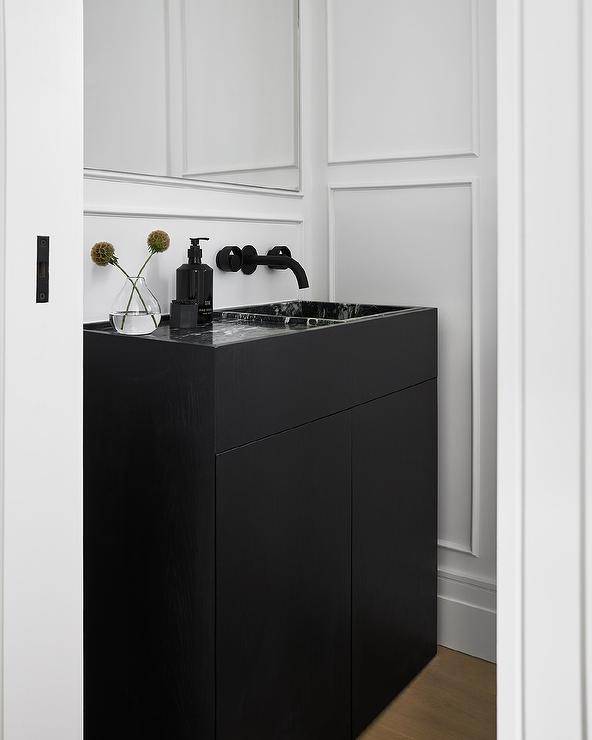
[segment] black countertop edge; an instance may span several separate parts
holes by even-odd
[[[259,341],[275,339],[282,336],[287,336],[291,333],[298,334],[321,330],[351,327],[370,321],[381,321],[420,312],[438,312],[434,307],[419,306],[406,308],[395,312],[378,314],[341,321],[337,321],[318,325],[294,324],[289,328],[287,323],[267,321],[255,322],[221,316],[223,311],[233,312],[233,309],[219,309],[214,312],[214,320],[213,324],[202,326],[199,331],[202,335],[206,335],[210,326],[214,327],[216,323],[248,327],[259,327],[263,333],[252,336],[241,335],[234,338],[227,338],[218,343],[212,342],[187,341],[193,330],[174,330],[187,333],[176,336],[159,336],[158,331],[168,328],[169,314],[163,314],[159,327],[156,331],[149,334],[137,335],[121,335],[116,332],[109,321],[88,322],[83,325],[84,331],[144,340],[177,342],[216,350],[220,348],[238,344],[248,341]],[[262,315],[263,319],[269,318]]]
[[[437,311],[437,308],[430,306],[413,306],[393,312],[385,312],[368,316],[354,318],[346,320],[328,320],[326,324],[322,324],[317,326],[310,325],[306,327],[307,329],[326,328],[350,323],[376,319],[419,311]],[[111,330],[112,326],[109,320],[84,322],[83,329],[93,331]],[[222,313],[246,313],[239,307],[220,308],[214,311],[214,317],[223,319]],[[161,314],[161,326],[170,320],[170,314]],[[265,320],[271,318],[272,314],[260,314],[262,324],[267,323]],[[124,335],[127,336],[150,336],[148,335]]]

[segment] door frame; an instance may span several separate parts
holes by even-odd
[[[585,0],[498,0],[498,174],[499,178],[498,407],[498,735],[505,740],[565,737],[582,740],[588,736],[590,692],[586,674],[590,669],[590,539],[590,469],[589,438],[590,413],[591,287],[590,253],[592,231],[590,105],[592,31],[590,6]]]

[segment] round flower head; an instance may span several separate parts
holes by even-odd
[[[117,261],[115,254],[115,248],[111,243],[105,242],[98,242],[92,247],[90,255],[94,263],[99,266],[105,266],[113,263]]]
[[[170,244],[170,237],[164,230],[155,230],[150,233],[147,239],[148,248],[153,252],[163,252],[167,250]]]

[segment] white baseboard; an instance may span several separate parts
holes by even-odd
[[[438,574],[438,642],[446,647],[493,662],[496,658],[496,588],[494,582],[483,579],[478,579],[459,573],[440,570]]]

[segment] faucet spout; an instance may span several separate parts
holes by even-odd
[[[309,288],[309,284],[307,276],[305,271],[301,264],[291,257],[291,251],[286,247],[276,247],[270,250],[267,255],[258,255],[255,249],[250,246],[246,246],[243,250],[243,272],[249,274],[253,272],[256,266],[261,265],[267,266],[271,269],[290,269],[296,277],[299,289]]]
[[[291,269],[297,280],[299,290],[300,289],[304,289],[309,287],[308,279],[305,271],[301,264],[292,258],[290,257],[286,257],[286,268]]]

